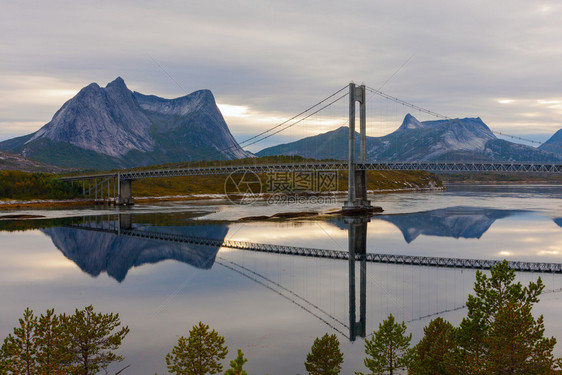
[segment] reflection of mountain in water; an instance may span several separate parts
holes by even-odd
[[[562,218],[558,218],[554,219],[554,221],[558,226],[562,227]]]
[[[387,221],[398,227],[401,231],[405,240],[409,243],[416,239],[420,234],[435,236],[459,238],[480,238],[490,227],[495,221],[525,211],[517,210],[504,210],[476,207],[467,207],[459,206],[416,213],[393,215],[384,215],[376,216],[375,218]]]
[[[50,236],[55,246],[68,258],[74,262],[85,272],[93,276],[97,276],[103,271],[120,282],[124,280],[130,268],[171,259],[190,264],[197,268],[210,269],[214,263],[218,247],[203,246],[181,243],[159,241],[133,237],[119,236],[114,233],[67,227],[43,228],[44,233]],[[143,228],[143,230],[179,234],[186,236],[194,236],[218,239],[224,239],[228,231],[227,225],[216,225],[169,227],[155,227]]]

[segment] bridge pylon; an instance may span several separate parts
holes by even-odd
[[[371,203],[367,199],[366,172],[364,169],[358,169],[356,159],[355,122],[356,116],[355,112],[356,103],[359,102],[360,118],[360,142],[359,163],[366,163],[366,94],[365,85],[357,86],[353,83],[349,83],[349,124],[348,167],[348,199],[344,204],[343,211],[368,211],[372,209]]]

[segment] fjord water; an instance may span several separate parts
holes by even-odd
[[[34,230],[7,231],[13,223],[1,222],[5,231],[0,232],[0,336],[5,337],[16,324],[26,306],[38,313],[54,307],[59,314],[93,304],[96,311],[117,312],[131,331],[120,350],[130,367],[124,373],[137,374],[165,373],[164,358],[180,336],[201,320],[226,337],[229,353],[225,365],[236,356],[236,349],[241,348],[249,360],[246,366],[248,373],[290,374],[305,373],[304,360],[314,339],[328,332],[338,335],[344,355],[343,373],[363,371],[364,345],[360,335],[353,340],[352,323],[363,321],[368,337],[391,312],[400,321],[405,320],[415,343],[423,334],[423,327],[439,315],[457,325],[466,313],[464,303],[473,286],[475,270],[366,263],[362,308],[360,261],[352,272],[348,261],[283,255],[197,245],[180,241],[162,240],[166,236],[211,238],[348,251],[348,223],[340,218],[247,222],[239,218],[291,211],[322,210],[341,206],[341,202],[326,201],[322,204],[268,205],[265,201],[240,207],[215,200],[195,203],[178,202],[136,206],[128,210],[118,209],[47,211],[33,213],[64,218],[59,221],[36,221]],[[367,225],[367,252],[377,253],[482,259],[502,259],[538,262],[562,263],[562,186],[495,185],[491,186],[449,186],[446,192],[388,194],[372,196],[373,203],[386,211],[371,218]],[[526,284],[540,276],[547,286],[533,313],[545,315],[546,334],[562,339],[562,324],[558,317],[562,302],[562,275],[520,272],[517,278]],[[562,342],[554,350],[558,356],[562,355]],[[142,236],[124,235],[130,229]]]

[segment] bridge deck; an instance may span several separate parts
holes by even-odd
[[[265,173],[279,171],[299,171],[322,170],[326,171],[347,170],[348,166],[347,162],[339,161],[327,162],[274,164],[235,165],[164,169],[116,172],[112,173],[63,177],[59,179],[68,181],[89,179],[110,178],[118,178],[122,180],[135,180],[148,178],[208,175],[223,175],[237,172],[248,171],[259,173]],[[562,174],[562,163],[521,163],[481,162],[477,163],[453,162],[384,162],[376,163],[358,163],[357,168],[363,170],[369,170],[386,171],[397,170],[401,171],[412,170],[418,171],[422,170],[436,172],[494,172]]]

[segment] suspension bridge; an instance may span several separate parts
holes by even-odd
[[[223,175],[248,172],[259,173],[270,173],[282,171],[348,171],[348,197],[343,209],[358,210],[370,209],[370,204],[367,199],[365,171],[394,171],[467,172],[541,173],[546,174],[562,174],[562,163],[558,162],[549,163],[541,162],[506,162],[440,161],[430,162],[394,161],[376,162],[367,160],[366,134],[366,93],[368,92],[439,119],[451,119],[446,116],[407,102],[364,85],[358,86],[351,82],[350,84],[302,112],[283,122],[241,142],[241,147],[247,147],[263,141],[296,125],[347,97],[349,98],[348,115],[348,161],[342,161],[266,164],[221,164],[217,166],[161,169],[152,170],[122,171],[107,173],[62,177],[62,181],[81,181],[84,195],[125,205],[134,204],[132,182],[140,179],[164,177]],[[359,142],[356,142],[356,107],[359,103]],[[358,143],[360,152],[356,153],[356,143]],[[520,137],[512,137],[522,140]]]

